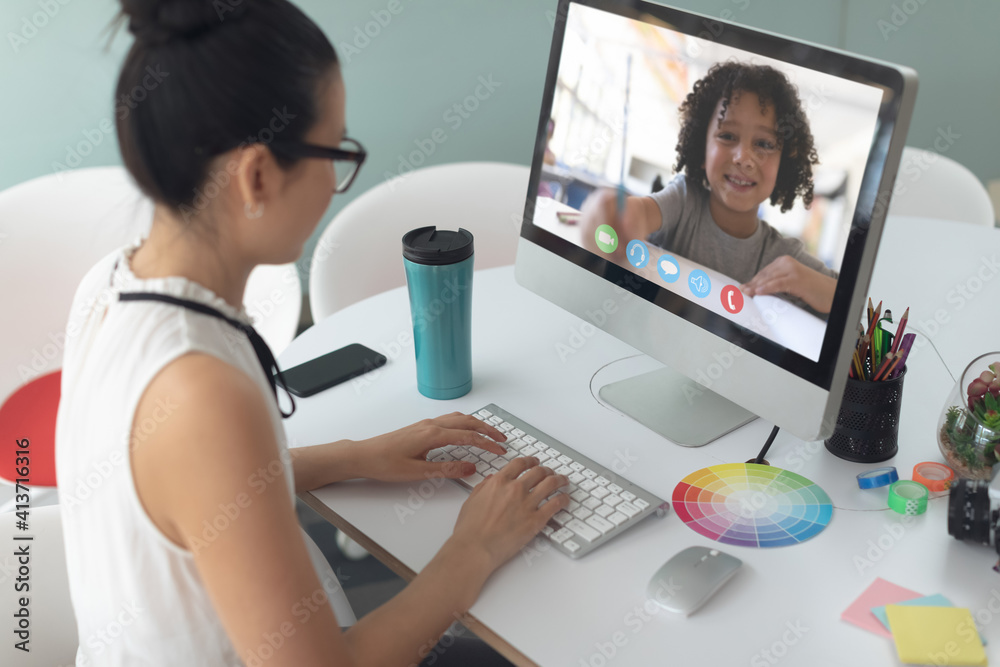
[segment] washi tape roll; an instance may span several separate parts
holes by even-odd
[[[913,481],[921,483],[933,492],[945,491],[949,489],[954,479],[954,472],[948,466],[935,462],[921,462],[914,466],[912,477]]]
[[[868,489],[886,486],[897,481],[899,478],[896,468],[892,466],[887,466],[865,471],[857,475],[857,481],[860,489]]]
[[[906,515],[916,515],[923,514],[927,508],[929,492],[926,486],[917,482],[906,480],[900,480],[889,486],[888,507],[898,513]]]

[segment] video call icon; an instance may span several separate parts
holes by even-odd
[[[721,291],[721,301],[723,306],[729,313],[736,314],[742,310],[744,303],[744,298],[742,293],[735,285],[727,285]]]
[[[680,270],[678,262],[671,255],[662,255],[657,261],[657,268],[660,276],[666,283],[673,283],[679,278]]]
[[[691,272],[688,279],[689,287],[694,295],[702,299],[709,294],[711,290],[711,282],[708,276],[704,271],[696,269]]]
[[[618,239],[617,234],[613,227],[602,223],[597,229],[595,233],[595,239],[598,246],[603,252],[610,254],[614,252],[618,246]]]
[[[637,268],[643,268],[648,264],[650,256],[649,250],[645,243],[640,240],[631,240],[627,246],[627,256],[630,263]]]

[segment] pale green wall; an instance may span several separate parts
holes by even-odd
[[[529,164],[550,40],[552,0],[399,0],[403,9],[357,54],[343,48],[390,0],[301,0],[298,4],[318,22],[341,52],[348,95],[348,128],[369,148],[370,158],[350,193],[334,199],[325,221],[357,194],[385,179],[385,171],[396,172],[400,156],[415,149],[414,140],[427,138],[436,127],[445,130],[447,139],[426,162],[430,164],[469,160],[495,160]],[[1000,134],[995,127],[1000,114],[1000,43],[995,34],[1000,22],[1000,2],[965,0],[676,0],[673,5],[911,66],[920,74],[920,93],[907,144],[930,149],[939,127],[961,135],[947,154],[970,168],[983,181],[1000,178]],[[0,20],[0,189],[52,171],[54,162],[64,162],[68,148],[86,140],[85,131],[100,142],[81,164],[86,167],[120,163],[113,135],[101,136],[100,126],[113,118],[111,99],[117,69],[130,40],[123,31],[107,46],[106,28],[118,6],[111,0],[2,0]],[[449,107],[474,91],[478,77],[491,75],[501,86],[456,130],[442,118]],[[9,39],[46,6],[59,9],[31,39],[15,48]],[[883,36],[878,20],[891,22],[895,7],[900,29]]]

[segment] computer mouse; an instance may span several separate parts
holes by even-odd
[[[665,609],[686,616],[696,611],[735,574],[742,564],[741,560],[716,549],[702,546],[694,546],[683,550],[675,555],[657,570],[647,586],[647,597]]]

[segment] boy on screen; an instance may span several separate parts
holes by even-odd
[[[782,73],[772,67],[729,61],[713,65],[702,79],[696,82],[680,108],[681,130],[677,145],[676,176],[660,191],[648,197],[628,197],[620,220],[617,214],[616,192],[605,189],[589,197],[582,210],[585,243],[593,250],[595,229],[602,224],[612,225],[623,239],[613,256],[622,260],[627,239],[642,239],[728,275],[741,283],[741,290],[750,296],[780,294],[818,314],[830,313],[838,274],[807,252],[801,240],[785,237],[757,216],[760,204],[768,200],[785,213],[799,196],[807,207],[813,200],[812,165],[819,162],[807,119],[795,88]]]

